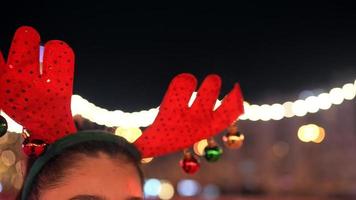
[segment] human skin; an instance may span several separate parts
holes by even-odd
[[[140,178],[136,168],[132,164],[124,163],[120,164],[118,160],[114,160],[105,154],[101,152],[98,157],[90,157],[86,156],[71,170],[68,173],[60,184],[54,188],[41,191],[40,200],[56,199],[57,200],[138,200],[143,199],[143,192]]]

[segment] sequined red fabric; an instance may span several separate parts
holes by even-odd
[[[51,40],[45,44],[42,70],[40,70],[39,55],[40,37],[36,30],[30,27],[25,26],[19,28],[16,32],[9,53],[7,63],[0,54],[0,108],[30,132],[30,141],[40,140],[45,143],[50,144],[63,137],[76,131],[70,108],[73,84],[74,62],[74,54],[71,48],[64,42],[56,40]],[[218,75],[209,75],[203,82],[191,107],[188,106],[188,102],[196,88],[197,84],[196,78],[190,74],[180,74],[172,80],[160,106],[160,111],[153,124],[145,130],[142,136],[134,143],[140,151],[143,157],[149,157],[162,155],[186,148],[200,140],[211,137],[225,129],[243,113],[243,100],[239,86],[236,84],[229,94],[224,98],[221,105],[215,110],[213,109],[220,92],[221,80]]]
[[[219,76],[215,75],[209,75],[203,82],[198,91],[197,96],[191,107],[187,105],[197,85],[197,79],[191,74],[180,74],[172,80],[160,106],[159,113],[152,125],[145,130],[143,134],[135,143],[135,144],[141,152],[143,157],[151,157],[169,153],[188,147],[192,145],[199,140],[211,137],[227,128],[232,123],[243,113],[243,100],[239,86],[236,84],[232,90],[223,100],[221,105],[215,110],[213,109],[216,101],[219,95],[221,84],[221,80]]]
[[[31,139],[39,139],[47,143],[52,143],[58,139],[68,134],[76,132],[76,130],[71,113],[70,103],[71,101],[73,80],[74,68],[74,54],[71,48],[65,42],[57,40],[51,40],[45,44],[42,70],[40,70],[39,55],[40,41],[40,37],[37,31],[31,27],[23,26],[17,30],[13,39],[6,63],[1,55],[0,58],[0,108],[12,118],[27,129],[31,134]]]

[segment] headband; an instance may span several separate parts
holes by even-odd
[[[53,158],[59,155],[63,152],[69,148],[78,144],[90,141],[104,142],[113,143],[117,143],[121,145],[125,145],[122,147],[129,152],[129,154],[135,157],[140,157],[139,152],[134,150],[136,148],[128,148],[131,144],[127,142],[124,138],[111,134],[101,131],[81,131],[83,132],[78,132],[62,138],[57,141],[51,145],[47,148],[45,153],[38,157],[31,167],[31,168],[27,175],[25,180],[21,199],[25,200],[31,191],[31,188],[37,176],[46,164]],[[127,148],[124,147],[127,146]]]

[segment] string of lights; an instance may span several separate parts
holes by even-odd
[[[240,116],[240,120],[247,120],[256,121],[260,120],[264,121],[275,120],[280,120],[284,118],[301,117],[309,113],[315,113],[321,110],[328,110],[333,105],[339,105],[346,100],[353,100],[356,95],[356,79],[353,83],[347,83],[340,87],[333,88],[327,93],[322,93],[316,96],[312,95],[304,99],[300,99],[293,101],[287,101],[283,103],[265,104],[260,105],[244,102],[245,115]],[[104,125],[108,127],[146,127],[152,124],[160,108],[153,108],[146,110],[131,113],[118,110],[111,111],[100,107],[90,102],[79,95],[73,95],[71,104],[72,114],[73,116],[80,115],[85,118],[100,125]],[[23,127],[14,121],[4,113],[0,112],[5,117],[8,122],[8,130],[11,132],[22,133]],[[193,94],[189,102],[189,107],[196,97],[196,93]],[[216,108],[222,103],[219,99],[216,103],[215,108]]]

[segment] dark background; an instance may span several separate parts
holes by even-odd
[[[20,25],[29,25],[35,27],[41,34],[43,42],[53,39],[61,39],[70,44],[76,53],[76,74],[74,91],[95,104],[110,109],[120,109],[126,111],[137,111],[158,106],[166,88],[170,80],[180,72],[189,72],[195,74],[200,81],[209,73],[217,73],[223,77],[223,94],[230,90],[234,82],[240,82],[247,101],[254,103],[270,103],[296,99],[303,89],[328,89],[356,79],[356,10],[353,5],[339,4],[314,4],[266,3],[212,4],[202,3],[198,5],[172,3],[164,5],[145,5],[137,1],[131,5],[105,1],[61,1],[18,1],[1,5],[0,48],[6,54],[14,32]]]

